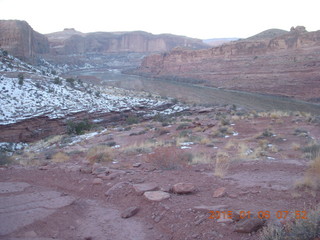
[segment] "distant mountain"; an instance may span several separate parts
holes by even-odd
[[[248,38],[245,40],[265,40],[275,38],[288,33],[289,32],[284,30],[278,29],[269,29]]]
[[[103,32],[83,33],[71,28],[64,29],[63,31],[44,35],[34,31],[30,25],[25,21],[13,20],[0,20],[0,48],[4,49],[14,56],[26,61],[35,62],[40,58],[44,58],[48,61],[56,65],[70,69],[80,68],[90,65],[93,67],[103,67],[107,68],[112,67],[123,68],[136,67],[141,63],[141,59],[146,55],[153,53],[166,52],[178,47],[185,49],[202,49],[210,47],[199,39],[197,39],[169,34],[164,34],[156,35],[142,31],[126,32]]]
[[[190,38],[182,36],[167,34],[153,35],[153,34],[141,31],[127,32],[104,32],[82,33],[72,29],[65,29],[64,31],[48,34],[47,35],[50,45],[51,54],[59,55],[78,54],[93,53],[98,54],[131,52],[146,53],[162,52],[169,51],[176,47],[183,47],[189,49],[200,49],[209,47],[199,39]]]
[[[215,38],[211,39],[207,39],[203,40],[204,43],[209,45],[212,46],[218,46],[223,44],[226,43],[233,41],[239,40],[239,38]]]

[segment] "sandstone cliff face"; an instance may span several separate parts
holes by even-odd
[[[28,23],[24,21],[12,20],[0,20],[0,48],[7,50],[11,54],[24,60],[31,59],[38,54],[44,54],[49,52],[49,43],[47,38],[43,35],[33,30]]]
[[[145,75],[159,78],[190,79],[200,80],[204,81],[206,85],[217,87],[274,94],[278,94],[308,100],[317,101],[319,97],[320,87],[319,83],[320,67],[320,31],[309,33],[300,28],[293,29],[288,33],[272,39],[256,40],[244,40],[230,43],[214,48],[194,51],[188,50],[178,50],[167,53],[148,56],[144,59],[140,68],[136,70],[137,74]]]
[[[166,34],[156,35],[140,31],[132,32],[116,32],[112,33],[106,32],[102,32],[88,33],[86,34],[78,32],[73,29],[66,29],[62,32],[53,33],[47,35],[50,42],[51,54],[58,55],[93,53],[101,53],[99,54],[122,52],[135,52],[140,53],[161,52],[168,51],[178,46],[195,49],[204,48],[208,46],[200,41],[202,40]]]

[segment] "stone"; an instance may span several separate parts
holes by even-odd
[[[124,218],[129,218],[133,216],[138,213],[139,209],[138,207],[130,207],[126,209],[122,212],[121,217]]]
[[[179,194],[188,194],[194,192],[196,188],[195,187],[192,183],[178,183],[174,185],[173,184],[172,191],[173,192]]]
[[[156,183],[143,183],[141,184],[134,184],[133,187],[136,192],[137,193],[141,195],[145,192],[147,191],[151,191],[158,190],[159,187],[158,186]]]
[[[118,182],[105,192],[105,196],[107,197],[111,197],[112,195],[113,194],[118,191],[122,189],[122,188],[130,183],[126,182]]]
[[[242,219],[236,223],[234,231],[236,232],[243,233],[249,233],[254,232],[258,230],[263,227],[266,221],[264,219],[254,218],[245,218],[243,219]]]
[[[213,194],[213,197],[216,198],[222,197],[226,195],[226,188],[222,187],[221,187],[217,189],[216,189]]]
[[[84,166],[80,168],[80,172],[86,174],[91,174],[92,172],[92,168],[88,166]]]
[[[96,178],[91,182],[95,185],[99,185],[103,183],[103,180],[100,178]]]
[[[29,231],[25,233],[24,236],[24,237],[29,238],[36,238],[37,237],[37,233],[34,231]]]
[[[209,212],[210,211],[222,211],[227,209],[229,207],[226,205],[211,205],[213,206],[205,205],[201,205],[193,207],[194,210]]]
[[[160,201],[170,198],[170,194],[166,192],[160,191],[148,191],[143,194],[145,198],[146,198],[151,201]]]
[[[132,166],[137,168],[141,166],[141,163],[134,163]]]
[[[26,188],[30,187],[30,184],[22,182],[0,182],[0,194],[7,193],[21,192],[25,190]]]

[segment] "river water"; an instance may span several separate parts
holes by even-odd
[[[278,110],[287,111],[302,111],[320,115],[320,105],[285,97],[239,91],[221,89],[196,85],[192,84],[155,79],[132,75],[127,75],[115,70],[111,71],[105,70],[87,70],[69,73],[75,76],[93,76],[101,80],[101,85],[112,86],[132,90],[144,91],[158,94],[163,96],[176,98],[181,101],[193,104],[211,105],[220,104],[233,104],[237,106],[260,111]]]

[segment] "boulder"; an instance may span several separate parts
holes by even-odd
[[[188,194],[194,192],[196,188],[195,187],[192,183],[178,183],[174,185],[173,184],[172,191],[173,193],[182,194]]]
[[[170,198],[170,194],[166,192],[160,191],[148,191],[143,194],[145,198],[151,201],[160,201]]]
[[[130,207],[126,209],[122,212],[121,217],[124,218],[129,218],[133,216],[138,213],[139,209],[138,207]]]
[[[221,187],[217,189],[216,189],[213,194],[213,197],[216,198],[222,197],[226,195],[226,188],[222,187]]]

